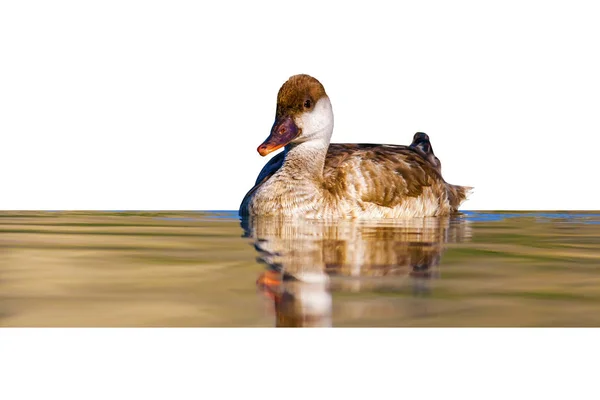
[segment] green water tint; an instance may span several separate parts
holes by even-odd
[[[57,212],[28,212],[0,211],[0,326],[600,326],[600,213],[584,212],[493,213],[469,212],[450,218],[370,223],[357,221],[296,223],[274,219],[239,220],[234,212]]]

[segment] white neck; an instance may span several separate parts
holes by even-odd
[[[303,176],[322,177],[324,163],[333,130],[334,121],[332,107],[329,99],[326,95],[316,103],[312,111],[306,112],[295,118],[295,123],[302,131],[301,135],[295,140],[285,147],[285,161],[283,167],[287,170],[292,171],[298,177]]]
[[[294,120],[298,128],[302,129],[302,133],[294,142],[295,144],[314,141],[323,143],[328,147],[333,130],[334,121],[331,103],[328,97],[325,96],[318,100],[311,111],[307,111],[298,116]]]

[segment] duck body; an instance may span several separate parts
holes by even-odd
[[[262,156],[285,145],[285,150],[271,159],[261,171],[254,186],[245,196],[240,207],[240,215],[295,217],[326,219],[333,218],[361,218],[366,219],[422,217],[447,215],[456,212],[471,188],[447,184],[441,174],[441,164],[434,154],[427,134],[416,133],[411,146],[378,144],[329,144],[333,126],[333,115],[330,102],[319,81],[307,75],[297,75],[289,79],[279,92],[276,120],[270,136],[257,150]]]
[[[326,154],[322,179],[304,179],[292,169],[284,168],[286,153],[282,152],[270,160],[260,173],[255,185],[245,197],[240,208],[240,215],[276,215],[288,217],[301,216],[309,218],[403,218],[448,215],[456,211],[470,188],[448,184],[443,179],[438,167],[412,147],[399,145],[352,144],[331,144]]]

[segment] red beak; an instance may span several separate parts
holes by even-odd
[[[300,131],[290,116],[285,116],[276,120],[269,136],[257,149],[257,150],[261,156],[265,156],[270,153],[286,145],[296,138],[299,135]]]

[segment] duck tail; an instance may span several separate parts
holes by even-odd
[[[448,184],[447,185],[448,200],[453,211],[457,211],[459,207],[468,197],[473,191],[473,187]]]
[[[413,137],[413,141],[409,147],[413,148],[420,152],[425,159],[427,159],[441,174],[441,163],[439,159],[435,155],[429,137],[426,133],[422,132],[417,132]]]
[[[413,136],[413,140],[410,146],[422,154],[423,157],[431,163],[441,175],[441,162],[435,155],[428,135],[423,132],[418,132]],[[457,211],[459,207],[468,197],[472,192],[474,188],[473,187],[448,184],[446,182],[448,200],[453,211]]]

